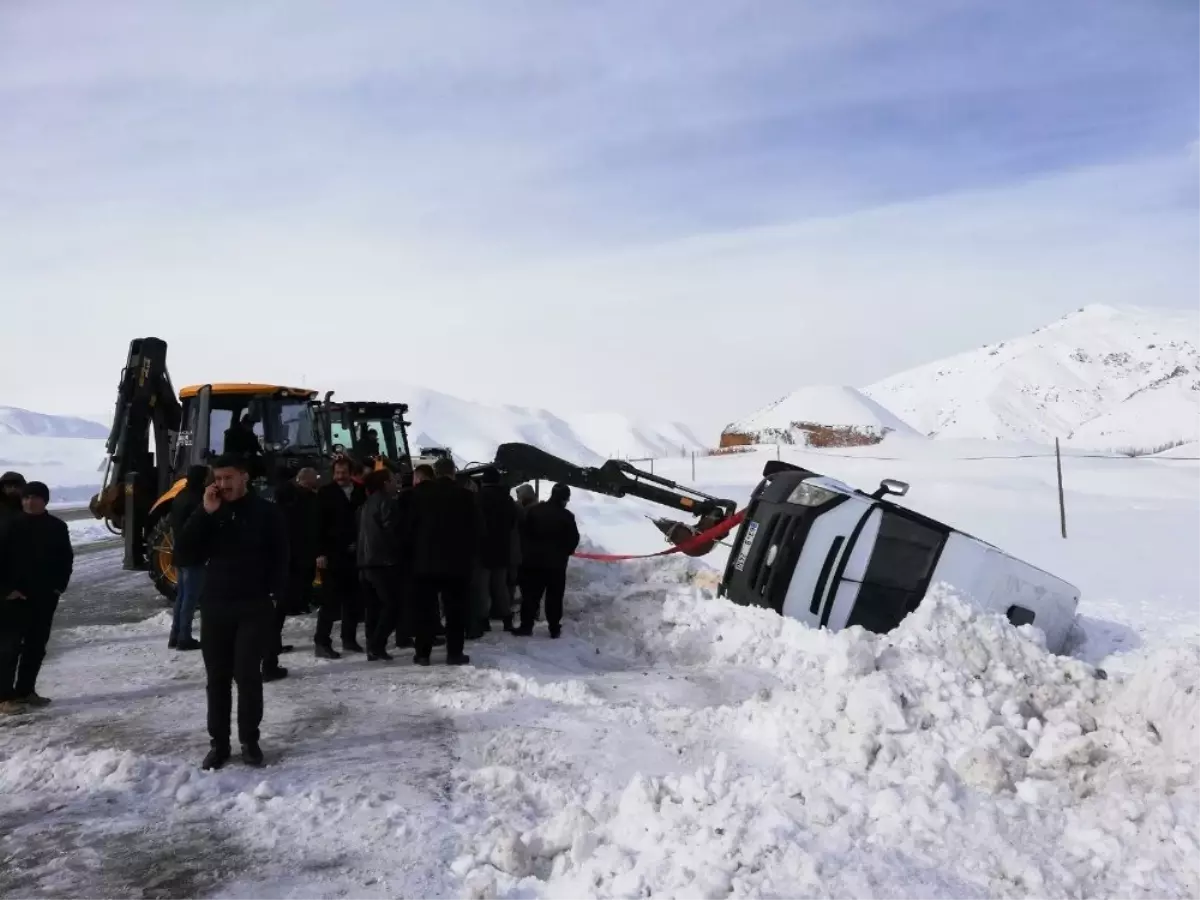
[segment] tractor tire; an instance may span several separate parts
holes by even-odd
[[[178,581],[178,575],[173,563],[173,537],[169,520],[169,506],[164,508],[150,526],[147,541],[147,558],[149,575],[156,589],[164,598],[168,605],[174,605]]]

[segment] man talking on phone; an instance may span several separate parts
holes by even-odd
[[[233,682],[238,688],[237,722],[243,762],[256,767],[264,763],[258,735],[263,713],[263,685],[261,662],[271,642],[275,639],[275,600],[282,600],[287,583],[289,546],[285,520],[279,508],[249,490],[248,462],[240,456],[223,455],[212,462],[213,482],[205,491],[201,505],[182,526],[173,551],[178,565],[205,565],[206,574],[199,600],[201,615],[201,650],[207,677],[207,723],[212,747],[202,763],[203,770],[219,769],[229,761]]]

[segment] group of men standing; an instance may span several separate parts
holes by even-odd
[[[74,555],[67,526],[62,520],[45,512],[50,496],[47,486],[40,482],[27,482],[18,472],[6,472],[0,478],[0,714],[17,714],[29,708],[45,707],[51,701],[35,691],[59,598],[68,586],[73,570]]]
[[[263,763],[258,741],[264,682],[287,676],[278,655],[293,649],[281,643],[285,616],[311,611],[313,581],[320,580],[313,650],[318,658],[339,659],[344,653],[364,653],[370,661],[392,661],[389,647],[414,650],[413,663],[430,666],[433,648],[444,643],[447,665],[468,665],[465,642],[479,637],[497,620],[513,635],[531,636],[543,600],[551,638],[560,637],[567,564],[580,540],[566,485],[555,485],[547,502],[539,503],[530,485],[520,486],[515,500],[496,470],[485,470],[481,486],[459,476],[449,457],[415,468],[412,487],[402,490],[390,470],[376,469],[356,479],[351,459],[335,459],[330,483],[318,486],[317,472],[307,469],[277,491],[273,505],[250,490],[246,458],[232,455],[215,459],[210,472],[193,470],[172,514],[175,562],[180,579],[170,645],[180,650],[200,648],[206,667],[211,748],[203,767],[220,768],[229,758],[233,683],[238,683],[238,731],[245,761],[255,766]],[[202,617],[199,643],[191,638],[191,621],[198,602]],[[333,647],[333,624],[340,619],[340,652]],[[520,591],[520,623],[513,622],[516,589]],[[360,623],[366,647],[358,642]]]

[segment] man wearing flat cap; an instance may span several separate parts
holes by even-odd
[[[45,511],[50,498],[47,485],[34,481],[21,486],[22,513],[11,519],[0,540],[0,714],[12,714],[47,705],[50,701],[36,692],[36,682],[41,669],[59,599],[68,586],[73,568],[73,552],[66,523]]]

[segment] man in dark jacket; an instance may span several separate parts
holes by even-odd
[[[287,615],[305,615],[312,610],[312,590],[319,544],[320,514],[317,494],[318,474],[314,468],[306,467],[299,471],[294,481],[285,483],[277,489],[275,499],[285,517],[289,539],[289,576],[285,609]]]
[[[22,488],[23,514],[8,525],[0,554],[0,712],[15,713],[28,706],[41,707],[51,702],[35,692],[36,681],[42,665],[59,599],[68,586],[73,568],[73,555],[68,528],[64,522],[46,512],[50,491],[42,482],[31,482]]]
[[[203,566],[183,567],[176,563],[175,568],[177,578],[176,595],[168,644],[168,648],[189,651],[200,649],[200,643],[192,637],[192,626],[198,598],[202,587],[204,572]],[[208,473],[207,467],[198,465],[189,468],[184,487],[171,503],[169,518],[173,539],[176,543],[184,524],[201,504]]]
[[[230,758],[230,723],[233,681],[238,685],[237,723],[243,761],[258,767],[264,761],[258,738],[263,712],[262,660],[274,633],[274,602],[286,589],[289,560],[286,524],[279,507],[249,491],[247,464],[241,457],[222,457],[213,462],[213,483],[205,491],[200,508],[183,525],[175,551],[182,565],[206,565],[206,574],[200,599],[202,652],[207,678],[208,728],[212,746],[202,765],[203,769],[220,769]]]
[[[365,500],[364,489],[353,481],[351,462],[347,457],[335,459],[333,466],[333,482],[318,489],[319,520],[318,555],[316,563],[322,574],[321,597],[314,642],[316,655],[321,658],[338,659],[342,655],[332,649],[332,624],[340,615],[342,647],[343,652],[364,652],[355,635],[361,615],[356,554],[358,511]]]
[[[470,660],[463,652],[472,569],[484,528],[481,512],[475,496],[467,489],[455,483],[455,465],[452,459],[443,456],[434,465],[435,478],[413,488],[410,502],[408,527],[411,535],[417,616],[416,650],[413,661],[419,665],[429,665],[438,619],[438,602],[440,598],[445,614],[447,664],[466,665]]]
[[[482,475],[483,486],[479,496],[485,524],[485,532],[481,552],[482,563],[485,571],[485,584],[490,602],[487,613],[491,618],[501,620],[505,631],[512,631],[512,598],[509,581],[513,552],[513,537],[517,524],[517,505],[507,488],[502,484],[500,474],[495,468],[487,468]]]
[[[365,632],[368,660],[392,660],[386,649],[388,637],[394,630],[402,634],[411,634],[411,626],[399,624],[402,606],[407,606],[403,592],[403,565],[400,516],[393,477],[387,469],[369,472],[364,481],[367,498],[361,510],[357,551],[357,559],[364,596],[365,616]]]
[[[24,476],[17,472],[9,471],[0,476],[0,542],[2,542],[4,533],[9,525],[14,521],[19,518],[22,512],[22,492],[26,484]]]
[[[283,595],[275,598],[274,632],[263,660],[263,680],[268,683],[287,677],[288,670],[279,664],[279,655],[293,651],[295,646],[283,644],[283,631],[288,615],[300,615],[309,612],[314,577],[319,522],[316,493],[318,476],[315,469],[306,466],[298,472],[295,480],[281,484],[275,491],[275,501],[284,517],[288,537],[289,561],[287,584]]]
[[[524,482],[515,489],[516,509],[516,534],[514,560],[510,569],[509,586],[514,598],[525,582],[525,572],[524,559],[527,541],[526,532],[526,519],[528,511],[539,502],[533,485]]]
[[[253,429],[253,423],[250,413],[245,413],[240,419],[233,422],[225,432],[223,452],[230,455],[239,455],[249,459],[262,454],[262,448],[257,435]]]
[[[515,633],[522,636],[531,636],[541,599],[545,595],[545,613],[551,637],[560,637],[567,564],[579,545],[580,537],[574,515],[567,508],[571,490],[564,484],[556,484],[552,490],[550,499],[529,509],[525,519],[526,543],[524,561],[524,580],[522,588],[521,624]]]

